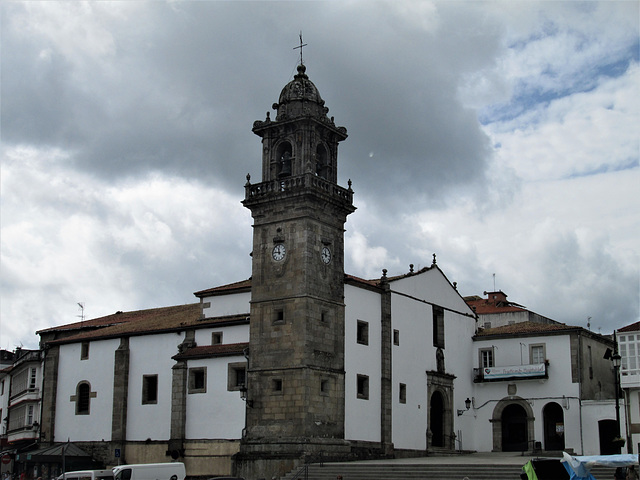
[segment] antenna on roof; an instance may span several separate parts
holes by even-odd
[[[590,321],[592,317],[590,315],[587,319],[587,328],[590,332]]]
[[[493,273],[493,290],[495,293],[496,289],[496,275],[497,274]]]
[[[81,311],[81,315],[79,315],[77,316],[81,318],[81,322],[84,322],[85,317],[84,316],[84,309],[85,307],[84,302],[78,302],[77,304],[79,307]]]

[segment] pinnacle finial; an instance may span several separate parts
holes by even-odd
[[[434,252],[433,257],[432,266],[435,266],[437,262],[436,261],[436,255]]]

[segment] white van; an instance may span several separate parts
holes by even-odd
[[[114,480],[114,474],[112,470],[85,470],[83,471],[77,471],[67,472],[64,474],[59,476],[56,480]]]
[[[185,480],[186,474],[184,463],[178,462],[170,463],[139,464],[129,465],[124,465],[113,467],[113,473],[115,480]]]

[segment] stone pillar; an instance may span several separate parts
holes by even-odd
[[[42,391],[42,409],[40,422],[41,424],[41,441],[48,443],[54,442],[55,438],[55,417],[58,379],[59,351],[59,346],[46,347],[45,352],[44,371]]]
[[[129,337],[122,337],[119,346],[116,350],[114,356],[114,376],[113,399],[112,424],[112,442],[114,442],[114,448],[120,448],[124,455],[124,445],[126,441],[127,405],[129,377],[130,352],[129,347]],[[124,458],[119,459],[124,462]]]
[[[188,373],[187,361],[178,361],[172,368],[171,418],[170,433],[170,438],[168,446],[168,453],[172,458],[176,459],[184,455],[184,443],[186,432],[186,402]],[[179,347],[179,351],[181,352],[195,345],[195,330],[188,330],[185,334],[185,339]]]
[[[384,455],[393,455],[392,430],[392,334],[391,295],[390,286],[387,281],[386,276],[386,270],[384,270],[380,285],[382,289],[381,300],[381,420],[381,446]]]

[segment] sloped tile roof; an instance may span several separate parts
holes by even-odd
[[[640,331],[640,321],[639,321],[623,327],[617,330],[617,332],[625,332]]]
[[[512,302],[496,302],[481,298],[475,297],[471,298],[465,297],[466,303],[479,315],[488,314],[492,314],[528,311],[521,305],[519,305]]]
[[[201,358],[207,358],[237,355],[242,355],[249,346],[248,341],[243,343],[222,344],[192,347],[173,357],[176,360],[181,360]]]
[[[582,327],[568,325],[559,323],[555,324],[549,324],[533,322],[520,322],[514,324],[492,328],[482,329],[477,332],[476,337],[500,336],[505,335],[525,335],[568,332],[582,330]]]
[[[195,296],[200,297],[218,295],[231,293],[234,291],[241,292],[246,291],[250,291],[251,287],[251,278],[245,280],[203,290],[194,293]]]
[[[166,307],[128,312],[120,312],[86,322],[81,322],[47,329],[36,333],[53,333],[61,331],[77,330],[78,333],[62,338],[50,341],[51,344],[66,343],[89,340],[130,336],[169,331],[176,331],[195,326],[213,325],[223,323],[247,323],[248,314],[237,315],[205,319],[201,319],[201,307],[200,303]],[[85,325],[89,323],[89,328]]]

